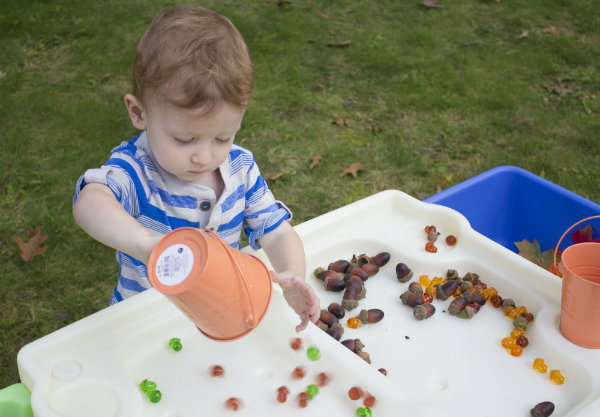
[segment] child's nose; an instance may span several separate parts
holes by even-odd
[[[209,146],[203,145],[198,145],[194,150],[191,157],[192,162],[200,165],[204,165],[210,162],[211,158],[211,151]]]

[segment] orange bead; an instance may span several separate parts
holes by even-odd
[[[421,275],[419,278],[419,282],[421,285],[421,286],[425,288],[430,286],[431,284],[431,282],[428,276],[429,275]]]
[[[427,292],[426,291],[422,297],[422,299],[424,304],[428,304],[432,302],[433,300],[433,295]]]
[[[539,372],[541,373],[545,373],[546,372],[548,368],[543,359],[541,358],[535,358],[533,362],[533,368]]]
[[[504,348],[509,349],[515,346],[516,346],[516,339],[511,337],[506,337],[502,339],[501,343]]]
[[[428,287],[427,286],[425,292],[432,295],[432,297],[435,297],[436,295],[437,289],[435,287],[431,286]]]
[[[517,345],[516,345],[510,349],[510,353],[511,355],[516,357],[521,356],[522,352],[523,354],[523,349],[521,346]]]
[[[434,277],[434,278],[431,282],[431,286],[435,286],[441,284],[445,282],[445,279],[441,277]]]
[[[565,378],[564,377],[561,373],[560,370],[551,370],[549,375],[550,379],[550,380],[559,385],[563,384],[565,382]]]
[[[356,329],[361,325],[360,319],[359,319],[356,317],[352,317],[347,319],[347,325],[349,328]]]
[[[524,335],[525,331],[525,330],[519,327],[517,327],[511,332],[511,336],[516,339],[517,338]]]

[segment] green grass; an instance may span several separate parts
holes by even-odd
[[[419,1],[293,0],[279,7],[277,0],[212,0],[201,3],[230,17],[246,37],[257,66],[256,91],[237,141],[253,150],[265,177],[284,174],[269,184],[274,193],[294,211],[296,224],[385,189],[399,189],[421,199],[498,165],[517,165],[594,201],[600,202],[600,69],[600,13],[594,0],[501,1],[441,0],[444,9],[425,9]],[[134,135],[121,99],[129,89],[130,67],[137,42],[154,14],[174,1],[34,1],[0,0],[0,156],[0,388],[18,381],[16,354],[22,346],[106,306],[118,273],[113,251],[93,241],[73,223],[71,205],[75,182],[85,169],[103,164],[111,148]],[[48,236],[49,251],[28,264],[20,260],[14,239],[39,225]],[[365,165],[357,178],[339,176],[340,171],[355,161]],[[309,170],[310,156],[322,155],[322,163]],[[330,48],[328,42],[353,41],[346,48]],[[333,123],[335,115],[346,120],[346,128]]]

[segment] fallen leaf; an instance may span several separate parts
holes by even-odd
[[[29,240],[26,242],[23,241],[20,236],[16,236],[16,243],[20,250],[19,254],[22,259],[26,262],[31,262],[35,256],[44,254],[48,249],[47,245],[42,247],[41,244],[49,237],[46,235],[41,235],[41,226],[38,226],[35,230],[29,231],[28,236]]]
[[[352,44],[352,40],[346,40],[344,41],[330,42],[326,44],[327,47],[331,47],[338,48],[346,47]]]
[[[327,19],[329,19],[329,15],[327,15],[327,14],[323,12],[319,12],[318,15],[319,16],[322,18]]]
[[[291,1],[289,0],[278,0],[278,1],[277,5],[279,6],[283,6],[289,4],[291,4]]]
[[[444,8],[445,6],[437,4],[437,0],[422,0],[421,3],[421,5],[427,8]]]
[[[308,159],[312,162],[311,163],[309,169],[313,169],[315,166],[319,164],[322,157],[321,155],[316,155]]]
[[[513,242],[517,247],[519,251],[518,254],[540,266],[543,268],[548,270],[550,266],[554,264],[554,253],[552,248],[543,252],[541,251],[539,243],[537,239],[531,242],[525,239],[520,242]],[[560,259],[557,252],[557,263]]]
[[[515,39],[519,39],[523,38],[528,37],[529,33],[529,31],[527,30],[523,30],[520,34],[515,37]]]
[[[593,238],[594,231],[591,225],[588,225],[583,228],[581,228],[570,234],[574,244],[582,243],[587,242],[600,242],[600,238],[594,239]]]
[[[267,180],[274,181],[282,177],[285,173],[286,172],[280,172],[275,174],[274,174],[268,177],[267,176]]]
[[[351,164],[340,173],[340,176],[346,176],[344,175],[350,174],[355,178],[357,177],[358,173],[358,171],[360,171],[364,169],[363,164],[359,162],[357,162]]]
[[[333,117],[333,121],[332,123],[337,125],[341,127],[347,127],[348,125],[348,124],[343,118],[336,114]]]
[[[545,33],[555,34],[557,31],[556,27],[553,25],[550,26],[546,28],[544,28],[541,30]]]

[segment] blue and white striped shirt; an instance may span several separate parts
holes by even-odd
[[[232,247],[241,249],[241,233],[243,229],[251,248],[259,249],[258,239],[276,228],[285,220],[293,218],[290,210],[273,196],[259,171],[251,152],[233,143],[228,157],[219,167],[225,186],[224,190],[218,201],[213,190],[207,187],[184,181],[165,171],[156,162],[147,141],[146,131],[112,150],[110,158],[101,168],[87,170],[77,183],[73,204],[87,183],[99,183],[107,185],[125,210],[152,233],[163,235],[179,227],[211,228]],[[142,262],[118,250],[116,255],[119,266],[119,279],[110,301],[111,305],[151,287],[148,277],[147,268]]]

